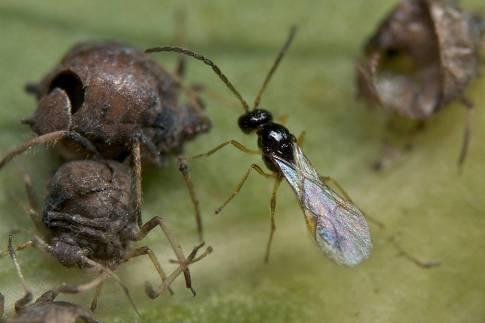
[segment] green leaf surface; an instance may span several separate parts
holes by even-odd
[[[380,109],[370,110],[354,99],[353,64],[363,42],[394,2],[383,0],[350,1],[225,1],[68,1],[1,0],[0,8],[0,152],[4,152],[33,135],[19,121],[32,113],[36,103],[22,91],[26,81],[38,80],[53,67],[67,49],[79,40],[116,39],[141,48],[174,44],[174,13],[181,8],[187,9],[187,45],[215,60],[249,101],[256,93],[291,25],[295,23],[301,26],[296,40],[265,94],[261,104],[278,116],[289,115],[288,127],[295,135],[306,130],[305,151],[317,170],[338,180],[361,208],[385,225],[384,229],[371,224],[374,246],[372,257],[360,266],[350,269],[334,264],[319,252],[308,235],[299,206],[288,186],[283,185],[278,198],[276,234],[270,264],[262,264],[269,227],[269,204],[272,182],[253,174],[238,197],[218,216],[212,212],[233,190],[251,162],[262,164],[259,157],[249,157],[229,147],[207,159],[194,162],[191,168],[203,211],[207,242],[215,248],[213,254],[193,267],[192,274],[198,296],[192,297],[179,280],[174,287],[176,294],[149,301],[144,295],[144,280],[157,281],[156,272],[147,259],[139,259],[121,267],[118,272],[131,289],[141,313],[138,318],[119,288],[111,281],[103,290],[97,315],[103,322],[404,322],[483,322],[485,318],[485,238],[485,211],[483,170],[485,125],[482,95],[485,85],[481,79],[473,83],[467,94],[476,105],[470,151],[463,175],[458,175],[456,162],[462,139],[465,111],[459,104],[450,105],[430,120],[427,128],[416,136],[412,150],[386,171],[377,173],[369,169],[382,144],[386,117]],[[48,178],[60,163],[52,149],[37,148],[7,166],[0,174],[0,245],[6,248],[8,232],[16,227],[34,231],[26,210],[27,203],[21,174],[31,174],[37,194],[43,197]],[[168,220],[187,252],[196,242],[195,227],[190,200],[173,160],[165,169],[144,169],[144,220],[159,214]],[[235,122],[242,110],[209,69],[196,62],[189,63],[188,78],[192,82],[203,83],[224,99],[207,98],[208,112],[214,124],[212,131],[187,145],[185,153],[189,155],[205,151],[228,139],[235,139],[256,148],[256,137],[241,134]],[[64,282],[83,282],[92,276],[75,269],[67,269],[37,250],[25,250],[18,254],[26,279],[37,295]],[[13,312],[13,302],[23,294],[10,259],[0,258],[0,290],[7,298],[7,313]],[[155,230],[143,243],[153,248],[165,265],[173,257],[161,233]],[[409,253],[422,260],[440,260],[441,266],[424,270],[401,256],[390,240],[391,236]],[[175,66],[174,54],[158,54],[157,59],[170,70]],[[469,0],[462,3],[466,9],[485,10],[482,0]],[[92,294],[67,297],[87,306]],[[16,237],[17,242],[29,239],[27,232]]]

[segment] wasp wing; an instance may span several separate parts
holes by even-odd
[[[350,266],[357,265],[369,256],[372,246],[368,225],[362,212],[349,201],[343,198],[322,181],[317,173],[298,145],[294,144],[294,162],[289,162],[277,156],[273,156],[274,161],[296,194],[303,210],[309,231],[321,249],[330,257],[338,263]]]

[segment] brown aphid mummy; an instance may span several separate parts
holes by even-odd
[[[38,101],[38,107],[31,118],[24,120],[38,136],[10,152],[0,163],[0,167],[17,155],[29,149],[34,145],[60,141],[59,148],[62,156],[69,160],[82,158],[89,154],[93,154],[105,159],[122,161],[130,154],[132,142],[141,143],[143,161],[148,161],[163,166],[168,155],[178,155],[182,152],[184,143],[209,130],[211,126],[209,119],[203,114],[203,105],[195,90],[185,88],[180,80],[185,69],[185,59],[180,59],[176,70],[178,74],[172,74],[163,69],[158,63],[142,51],[113,42],[87,42],[76,45],[62,58],[61,62],[36,85],[31,85],[26,89],[35,94]],[[180,169],[188,187],[195,210],[200,240],[202,241],[202,230],[197,199],[193,193],[192,184],[184,165],[180,165]],[[179,102],[180,91],[185,91],[190,99],[186,102]]]
[[[95,319],[92,312],[79,305],[64,301],[54,301],[58,294],[54,291],[51,290],[46,292],[42,295],[33,303],[31,303],[32,298],[32,294],[29,292],[15,303],[15,314],[13,317],[5,318],[0,317],[0,323],[73,323],[78,322],[95,323],[100,322]],[[0,315],[3,309],[3,305],[0,311]],[[4,297],[0,293],[0,298]]]
[[[179,98],[181,87],[179,80],[165,70],[153,59],[141,51],[121,44],[110,42],[88,42],[76,45],[63,57],[61,61],[36,87],[36,95],[38,99],[38,107],[33,116],[26,121],[38,136],[62,130],[74,131],[90,141],[105,159],[123,160],[130,152],[129,144],[137,133],[146,143],[146,148],[156,150],[145,154],[151,161],[162,164],[167,154],[179,154],[185,142],[210,129],[210,120],[202,114],[201,107],[194,102],[180,103]],[[78,151],[65,146],[62,152],[66,159],[79,158]]]
[[[50,290],[44,293],[36,300],[32,304],[33,295],[25,280],[21,269],[17,259],[15,249],[12,244],[13,235],[9,235],[8,252],[15,266],[16,271],[22,284],[25,293],[23,297],[16,301],[14,306],[15,312],[11,317],[3,318],[4,310],[4,297],[0,292],[0,323],[72,323],[82,321],[88,323],[95,323],[99,322],[94,317],[92,312],[76,304],[64,301],[55,301],[60,292],[59,290]]]
[[[206,256],[213,249],[209,247],[201,256],[197,256],[197,252],[203,244],[197,246],[187,258],[173,235],[160,217],[155,217],[144,224],[139,225],[141,201],[141,181],[140,144],[135,144],[133,148],[133,170],[119,162],[107,160],[85,160],[66,162],[56,172],[50,181],[43,211],[39,212],[30,184],[30,179],[25,180],[30,203],[31,216],[42,237],[34,236],[32,240],[17,247],[19,250],[29,246],[34,246],[47,252],[66,267],[93,268],[102,273],[87,286],[100,290],[102,284],[107,277],[115,278],[129,297],[128,291],[112,271],[121,264],[139,256],[148,256],[163,282],[156,293],[153,288],[147,290],[147,294],[152,298],[157,297],[162,292],[170,289],[170,285],[180,273],[184,274],[187,287],[195,294],[191,286],[191,279],[188,266]],[[133,248],[131,243],[142,239],[157,226],[161,228],[176,256],[179,267],[168,278],[151,249],[145,246]],[[78,293],[79,287],[65,286],[58,291],[66,293]],[[96,305],[97,292],[93,301],[93,309]]]
[[[479,68],[480,33],[484,23],[479,17],[462,12],[453,1],[441,0],[401,0],[399,4],[391,11],[364,46],[364,55],[357,63],[357,83],[358,95],[372,103],[380,105],[401,116],[416,120],[425,120],[449,103],[458,100],[467,107],[468,115],[473,106],[465,97],[464,93],[470,81],[477,77]],[[460,166],[465,159],[469,138],[470,125],[468,116],[463,144],[459,160]]]

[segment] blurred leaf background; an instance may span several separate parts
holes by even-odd
[[[437,114],[414,142],[414,149],[399,162],[381,173],[372,172],[369,167],[381,148],[386,116],[379,109],[369,110],[354,100],[353,63],[363,42],[395,2],[382,0],[352,1],[225,1],[68,1],[1,0],[0,8],[0,151],[4,152],[33,135],[19,121],[33,112],[36,102],[22,91],[25,82],[40,79],[75,42],[93,39],[116,39],[143,48],[174,43],[174,13],[181,8],[187,9],[187,34],[188,46],[214,59],[249,100],[255,95],[291,24],[296,23],[301,27],[296,40],[265,94],[262,104],[278,116],[289,115],[288,127],[296,134],[307,131],[304,149],[318,171],[337,179],[359,205],[370,215],[385,224],[385,229],[371,225],[375,247],[371,258],[360,266],[350,269],[336,265],[320,254],[308,236],[299,206],[286,184],[280,191],[277,209],[277,228],[270,265],[262,264],[269,225],[269,201],[272,183],[253,174],[240,194],[220,216],[212,212],[231,192],[250,163],[261,161],[228,148],[208,159],[194,162],[191,167],[203,210],[207,242],[214,247],[214,254],[193,267],[193,278],[198,294],[194,299],[180,281],[175,285],[176,296],[149,300],[143,295],[144,280],[156,281],[155,272],[147,259],[138,259],[120,268],[119,273],[134,294],[142,315],[138,318],[117,286],[111,283],[104,287],[97,316],[106,322],[483,322],[485,318],[485,238],[485,210],[483,173],[485,122],[482,97],[485,83],[480,80],[473,83],[467,94],[478,105],[474,115],[471,147],[463,176],[457,174],[456,161],[461,143],[465,112],[455,103]],[[8,232],[14,228],[33,229],[25,209],[27,204],[21,178],[24,173],[31,174],[38,196],[43,197],[48,178],[60,163],[51,149],[39,148],[7,166],[0,174],[0,239],[2,248],[6,246]],[[144,169],[144,220],[159,214],[168,219],[187,250],[196,243],[192,209],[182,181],[173,162],[165,170]],[[208,68],[195,62],[189,62],[188,80],[205,84],[225,100],[207,98],[208,110],[215,126],[210,133],[200,137],[185,147],[188,155],[204,151],[232,137],[255,148],[256,136],[244,136],[235,124],[242,110]],[[37,294],[64,282],[83,282],[90,276],[75,269],[66,269],[36,249],[18,253],[26,278]],[[0,262],[0,291],[6,295],[8,312],[23,292],[10,260],[4,257]],[[442,261],[441,267],[425,270],[400,256],[388,239],[392,236],[410,253],[421,259]],[[172,256],[160,232],[155,231],[144,242],[155,250],[165,265]],[[480,0],[462,1],[463,8],[483,11],[485,7]],[[172,70],[175,62],[173,54],[156,56],[163,66]],[[68,298],[88,306],[91,294]],[[29,239],[28,235],[18,235],[17,242]]]

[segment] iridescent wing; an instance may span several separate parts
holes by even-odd
[[[350,266],[357,265],[369,256],[372,246],[368,225],[361,211],[349,201],[343,198],[322,181],[317,173],[303,153],[299,146],[294,144],[294,162],[289,162],[277,156],[272,156],[275,163],[279,168],[299,199],[300,205],[304,213],[308,228],[314,239],[321,249],[330,257],[338,263]]]

